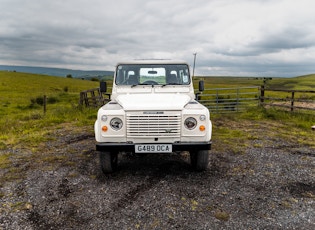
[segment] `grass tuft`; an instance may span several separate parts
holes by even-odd
[[[216,211],[214,215],[216,219],[223,221],[228,221],[230,217],[229,213],[228,213],[224,211]]]

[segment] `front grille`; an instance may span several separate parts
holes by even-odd
[[[181,118],[180,113],[169,112],[161,114],[151,114],[135,113],[131,113],[127,114],[127,135],[129,138],[140,137],[180,137]]]

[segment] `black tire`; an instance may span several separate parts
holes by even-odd
[[[117,170],[118,162],[118,153],[114,152],[100,152],[100,163],[101,169],[105,175],[106,174],[111,173]]]
[[[209,150],[200,150],[197,152],[190,152],[190,156],[191,162],[192,167],[197,171],[205,171],[207,169],[209,161]]]

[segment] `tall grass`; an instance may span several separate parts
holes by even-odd
[[[24,145],[33,147],[37,145],[48,138],[48,134],[60,124],[68,123],[75,125],[91,125],[91,130],[93,130],[92,124],[96,117],[96,109],[81,108],[78,104],[80,91],[92,88],[98,87],[98,83],[96,82],[65,78],[37,75],[23,73],[7,72],[0,72],[0,150],[9,146]],[[43,106],[41,102],[44,95],[48,97],[47,110],[44,115]]]

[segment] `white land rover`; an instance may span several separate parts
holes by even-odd
[[[180,61],[152,60],[145,60],[141,61],[123,62],[117,64],[112,88],[111,101],[99,109],[95,126],[96,150],[100,152],[100,160],[101,168],[104,173],[111,173],[117,168],[118,160],[118,153],[123,152],[130,152],[138,154],[146,153],[164,153],[169,154],[173,152],[189,151],[192,166],[199,171],[205,170],[208,165],[208,157],[211,146],[212,125],[210,118],[209,110],[204,106],[195,100],[195,96],[192,79],[187,63]],[[101,81],[101,91],[106,93],[106,83]],[[199,81],[199,91],[203,91],[203,81]]]

